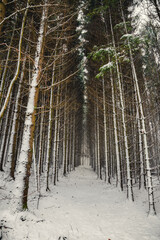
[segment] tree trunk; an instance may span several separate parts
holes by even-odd
[[[16,71],[14,76],[9,86],[9,87],[6,98],[5,97],[5,101],[0,112],[0,119],[2,118],[5,111],[7,107],[9,101],[13,86],[18,77],[20,70],[21,57],[22,45],[23,34],[24,32],[25,24],[28,11],[28,7],[30,2],[30,0],[28,0],[27,4],[27,8],[26,8],[22,22],[20,37],[19,42],[18,57]]]
[[[10,165],[10,176],[14,179],[15,168],[16,164],[16,156],[17,136],[18,132],[19,110],[19,103],[21,95],[21,89],[24,76],[24,73],[26,61],[26,55],[25,53],[25,58],[23,62],[22,70],[18,87],[18,92],[16,98],[14,113],[14,115],[12,125],[12,129],[10,139],[10,145],[9,149],[8,160],[7,160]],[[27,52],[28,46],[26,49],[26,54]]]
[[[27,203],[28,195],[29,181],[30,171],[32,160],[33,138],[34,138],[35,118],[35,107],[37,106],[38,94],[38,82],[40,77],[42,60],[43,53],[45,30],[45,24],[47,16],[47,10],[46,3],[47,5],[47,0],[45,0],[45,5],[44,3],[43,9],[40,26],[38,39],[36,48],[35,57],[34,67],[31,81],[28,101],[24,126],[23,134],[22,143],[20,155],[18,161],[17,171],[15,183],[16,189],[16,197],[18,202],[16,207],[21,210],[23,209],[27,209],[28,208]]]
[[[117,173],[117,183],[116,183],[118,188],[120,188],[121,184],[121,177],[120,164],[119,149],[118,140],[117,125],[116,113],[115,102],[115,93],[114,88],[113,77],[111,69],[110,71],[110,75],[111,85],[112,97],[113,113],[113,117],[114,133],[115,143],[116,153],[116,157]]]
[[[54,136],[54,140],[53,153],[53,171],[54,181],[54,185],[56,185],[57,173],[57,155],[58,147],[57,149],[58,141],[57,143],[58,139],[58,135],[59,127],[58,129],[59,120],[58,111],[59,99],[60,89],[60,85],[58,85],[58,87],[56,99],[56,103],[55,118]]]
[[[50,96],[50,101],[49,116],[49,120],[48,133],[47,144],[47,148],[46,165],[46,171],[45,169],[46,175],[46,191],[50,190],[49,187],[49,175],[50,169],[51,155],[51,151],[52,135],[52,131],[53,115],[53,86],[55,79],[55,63],[54,61],[52,76],[52,81],[51,85],[52,84]]]
[[[143,108],[141,96],[139,87],[137,75],[134,62],[133,57],[131,46],[129,40],[128,38],[127,44],[128,43],[130,58],[131,62],[131,66],[132,70],[133,78],[135,86],[135,90],[136,90],[135,94],[137,94],[138,103],[141,116],[141,125],[142,129],[141,130],[143,134],[144,152],[145,156],[147,179],[148,198],[149,200],[149,214],[153,214],[152,215],[156,214],[155,207],[154,199],[153,186],[151,172],[149,157],[149,154],[147,140],[147,136],[145,120]],[[120,0],[121,6],[121,11],[124,24],[125,28],[126,34],[128,33],[125,19],[123,11],[122,6],[121,0]]]
[[[120,71],[118,61],[114,36],[113,28],[112,24],[111,13],[110,14],[110,21],[112,37],[113,45],[115,51],[116,65],[117,70],[118,84],[120,96],[121,112],[122,116],[123,132],[124,136],[125,152],[126,161],[127,169],[127,197],[128,199],[133,201],[134,200],[133,196],[133,192],[131,180],[130,162],[129,155],[129,151],[127,133],[126,127],[125,114],[125,109],[123,96],[122,89],[121,79],[120,75]]]
[[[108,171],[108,151],[107,136],[107,127],[106,112],[106,96],[105,89],[104,76],[102,80],[103,88],[103,109],[104,125],[104,140],[105,156],[105,182],[106,180],[109,184],[110,181]]]
[[[66,168],[67,164],[66,159],[66,151],[67,135],[67,131],[66,126],[67,128],[66,124],[67,118],[67,96],[66,98],[67,90],[67,82],[66,85],[65,90],[66,88],[65,94],[65,98],[64,102],[65,100],[64,110],[63,129],[63,174],[65,177],[67,173]]]

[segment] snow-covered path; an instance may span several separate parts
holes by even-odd
[[[96,174],[88,167],[79,167],[66,178],[64,177],[61,179],[57,186],[53,188],[51,192],[46,194],[46,196],[40,199],[39,210],[33,210],[37,203],[32,200],[30,204],[31,213],[19,213],[13,221],[14,234],[12,236],[12,240],[14,235],[16,240],[21,240],[25,239],[34,240],[58,240],[59,236],[65,236],[69,240],[120,240],[135,240],[139,239],[144,240],[160,240],[160,217],[147,217],[147,203],[141,204],[137,196],[137,203],[132,204],[127,201],[125,193],[118,192],[118,191],[114,186],[108,185],[102,181],[97,179]],[[143,196],[143,193],[139,198]]]

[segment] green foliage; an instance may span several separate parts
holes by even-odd
[[[133,55],[134,53],[138,53],[142,44],[144,43],[144,39],[140,37],[133,34],[125,34],[120,38],[122,41],[121,50],[122,48],[126,55],[127,55],[129,51],[129,48],[128,41],[131,47]]]
[[[114,30],[116,31],[118,36],[119,42],[115,50],[112,45],[112,44],[107,45],[109,46],[94,46],[93,51],[89,54],[89,58],[90,58],[94,61],[98,62],[103,65],[99,68],[99,72],[96,76],[96,78],[99,78],[104,76],[106,72],[107,72],[116,68],[116,58],[118,61],[122,66],[126,64],[130,63],[129,47],[129,43],[132,49],[133,57],[136,55],[137,56],[140,52],[140,48],[144,42],[144,38],[137,36],[133,34],[126,34],[125,25],[127,26],[127,30],[129,33],[133,31],[132,30],[131,22],[129,21],[125,23],[124,22],[120,22],[114,26]],[[95,8],[94,8],[90,14],[90,16],[92,16],[96,14],[99,14],[104,11],[104,12],[110,7],[112,12],[115,5],[118,6],[119,2],[118,0],[114,0],[108,1],[109,0],[104,0],[102,5]]]
[[[99,72],[96,76],[97,80],[98,79],[104,76],[107,71],[111,71],[110,70],[115,68],[116,66],[115,62],[111,61],[113,62],[108,62],[108,63],[99,68]]]
[[[98,79],[104,76],[105,75],[101,72],[99,73],[95,76],[97,79]]]
[[[128,39],[131,44],[132,45],[139,46],[139,44],[143,42],[143,39],[141,37],[131,34],[124,34],[121,38],[121,40],[125,40],[123,41],[127,43],[128,41]]]
[[[111,58],[114,54],[114,49],[111,47],[102,47],[98,49],[98,47],[96,46],[94,47],[95,51],[91,52],[91,54],[89,54],[89,57],[93,59],[95,61],[99,61],[99,60],[103,62],[104,62],[107,56],[111,56]]]
[[[89,58],[92,58],[93,62],[94,61],[100,62],[105,65],[103,65],[99,68],[99,72],[96,76],[97,80],[98,79],[104,76],[106,72],[107,72],[112,69],[115,69],[116,67],[116,58],[117,58],[119,63],[126,63],[130,62],[130,60],[128,56],[128,48],[127,50],[123,47],[115,51],[116,50],[112,47],[107,47],[103,46],[100,48],[99,49],[96,45],[94,48],[94,51],[89,54]],[[109,58],[111,60],[107,63],[106,63]]]
[[[90,59],[91,57],[93,61],[95,61],[105,63],[107,61],[108,57],[113,60],[109,62],[108,63],[103,65],[99,68],[99,72],[96,76],[97,80],[98,79],[104,76],[106,72],[110,70],[110,69],[114,69],[116,67],[115,60],[115,51],[113,47],[107,47],[103,46],[100,48],[99,49],[96,45],[94,48],[94,50],[89,56]]]
[[[101,61],[102,63],[106,62],[106,60],[109,56],[111,60],[112,59],[113,62],[115,62],[115,49],[112,47],[102,47],[98,49],[98,47],[94,47],[95,50],[89,54],[89,58],[92,58],[93,61]],[[128,62],[130,61],[128,55],[128,46],[129,45],[126,44],[122,45],[117,51],[116,49],[118,61],[122,63],[124,62]],[[139,48],[138,49],[139,51]]]
[[[116,30],[121,30],[119,31],[124,32],[125,30],[125,24],[127,28],[128,33],[129,32],[132,30],[131,23],[130,21],[126,21],[128,22],[123,23],[125,22],[121,22],[115,25],[114,28]]]

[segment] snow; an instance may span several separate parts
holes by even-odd
[[[5,193],[10,194],[8,186],[8,192],[6,192],[4,182],[1,180],[0,191],[1,196],[4,196],[0,206],[0,215],[3,220],[3,225],[10,228],[3,228],[3,239],[22,240],[22,239],[35,240],[57,240],[61,236],[65,236],[69,240],[109,240],[135,240],[139,239],[146,240],[160,240],[160,216],[160,205],[156,204],[158,216],[147,216],[148,205],[146,197],[147,197],[147,192],[136,192],[135,196],[136,202],[132,203],[128,202],[125,192],[120,192],[114,185],[108,185],[103,180],[98,180],[96,175],[89,166],[80,166],[66,177],[61,177],[57,186],[51,186],[51,192],[46,192],[42,188],[42,196],[39,203],[39,209],[36,209],[37,203],[37,199],[35,198],[34,187],[34,178],[31,178],[33,181],[32,185],[30,189],[29,206],[30,211],[13,213],[9,206],[9,200],[5,199]],[[11,189],[12,182],[9,182],[8,185]]]
[[[44,34],[45,21],[47,13],[47,8],[45,7],[44,6],[43,10],[41,22],[39,31],[39,35],[36,48],[35,59],[34,69],[32,77],[32,81],[31,81],[29,94],[28,101],[25,118],[23,134],[21,151],[19,156],[18,161],[16,172],[16,177],[15,184],[14,189],[15,187],[15,195],[18,197],[13,199],[13,202],[16,208],[18,204],[21,209],[22,207],[22,202],[20,205],[21,199],[22,194],[23,196],[24,186],[24,178],[26,171],[26,165],[28,161],[28,152],[30,148],[30,143],[31,127],[33,123],[32,120],[33,115],[35,106],[36,105],[35,100],[36,93],[37,91],[36,87],[38,83],[38,77],[40,72],[39,67],[40,67],[41,51],[42,51]],[[47,4],[47,0],[45,0],[45,4]]]
[[[134,0],[133,3],[132,7],[131,7],[128,9],[130,13],[131,21],[132,19],[131,23],[134,29],[135,29],[134,34],[140,36],[144,37],[146,33],[147,34],[149,35],[150,41],[154,43],[155,33],[151,32],[154,30],[156,33],[156,41],[159,42],[160,40],[160,36],[159,32],[160,24],[159,17],[157,16],[157,12],[155,7],[153,3],[151,1],[147,0],[137,1],[139,0]],[[154,45],[150,44],[151,50],[150,48],[148,49],[151,53],[153,52],[155,60],[156,63],[159,68],[160,64],[160,57],[159,53]],[[159,4],[158,2],[157,0],[157,4]]]
[[[124,34],[121,38],[122,39],[128,38],[128,39],[133,37],[133,34],[126,33],[128,34]]]
[[[152,23],[152,25],[158,27],[159,25],[159,19],[158,19],[156,11],[154,6],[151,1],[147,0],[137,1],[139,0],[134,0],[133,3],[133,5],[128,9],[131,14],[132,22],[133,27],[135,27],[135,34],[139,35],[140,34],[142,33],[144,28],[146,27],[148,23]]]
[[[113,65],[114,67],[113,62],[108,62],[108,63],[104,65],[101,67],[100,66],[100,70],[104,71],[113,67]]]

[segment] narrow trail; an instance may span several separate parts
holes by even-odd
[[[15,240],[58,240],[60,236],[65,236],[69,240],[139,240],[160,240],[160,220],[159,215],[154,217],[147,217],[147,210],[148,206],[146,202],[140,203],[146,194],[142,192],[138,199],[138,195],[135,204],[129,203],[126,199],[126,192],[120,192],[112,185],[107,185],[103,180],[97,180],[96,174],[88,167],[78,167],[75,171],[71,172],[67,177],[62,177],[56,186],[52,186],[51,192],[42,192],[43,196],[40,200],[39,205],[39,209],[35,211],[37,202],[36,199],[30,199],[29,212],[17,213],[17,215],[7,216],[10,222],[6,223],[13,229],[8,234],[8,238],[4,238],[4,240],[10,239]]]
[[[113,186],[108,185],[102,181],[97,179],[96,174],[88,167],[79,167],[66,178],[62,178],[60,182],[56,188],[56,192],[49,197],[40,201],[40,208],[42,216],[53,223],[52,227],[53,227],[50,239],[55,239],[51,237],[56,235],[56,238],[61,235],[65,236],[70,240],[74,240],[78,239],[83,240],[135,240],[139,239],[144,240],[160,240],[160,221],[155,217],[148,218],[144,208],[141,209],[141,206],[135,205],[127,202],[125,193],[121,193]]]

